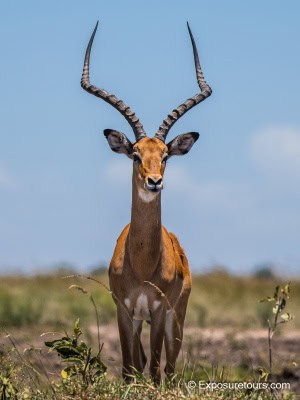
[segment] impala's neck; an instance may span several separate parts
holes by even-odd
[[[155,193],[142,189],[137,174],[138,174],[134,169],[132,183],[132,199],[131,222],[128,240],[129,254],[132,267],[141,280],[146,280],[150,279],[157,266],[161,256],[161,197],[161,193]]]

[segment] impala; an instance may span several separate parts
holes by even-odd
[[[122,114],[130,125],[135,135],[135,142],[131,142],[125,134],[111,129],[105,129],[104,134],[111,149],[117,153],[124,154],[133,161],[131,222],[123,230],[117,241],[109,269],[110,288],[117,307],[117,316],[123,361],[123,378],[129,382],[136,371],[142,373],[147,361],[140,338],[143,321],[150,323],[150,373],[155,383],[159,383],[161,378],[160,363],[162,348],[164,342],[166,354],[165,374],[170,378],[174,372],[175,365],[182,343],[183,329],[187,305],[191,289],[191,278],[187,259],[184,251],[175,235],[167,231],[161,222],[161,191],[163,187],[163,178],[167,160],[174,155],[187,154],[200,135],[194,132],[182,134],[165,144],[167,134],[176,121],[188,111],[211,95],[212,91],[205,81],[201,68],[195,42],[188,24],[188,29],[193,49],[196,74],[200,92],[188,99],[171,112],[160,126],[153,138],[148,136],[136,115],[124,102],[105,90],[90,84],[89,75],[89,66],[91,49],[98,25],[98,21],[86,49],[81,85],[83,89],[110,104]]]

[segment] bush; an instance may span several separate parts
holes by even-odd
[[[40,322],[43,315],[44,303],[43,299],[39,299],[38,301],[31,297],[26,296],[26,297],[17,296],[3,291],[0,295],[0,324],[6,326],[13,326],[18,327],[26,325],[32,325]]]

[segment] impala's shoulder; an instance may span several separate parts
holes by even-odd
[[[186,257],[183,248],[181,246],[177,237],[174,233],[170,232],[168,232],[168,235],[172,243],[173,248],[176,254],[178,254],[180,256]]]
[[[113,255],[111,260],[109,270],[115,274],[121,274],[123,269],[124,260],[125,252],[125,245],[130,226],[130,224],[129,224],[125,226],[125,227],[118,238],[117,241]]]

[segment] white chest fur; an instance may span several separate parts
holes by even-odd
[[[139,296],[137,299],[136,304],[134,308],[134,313],[133,318],[137,320],[149,320],[150,318],[150,312],[148,304],[148,299],[146,295],[142,293]]]
[[[141,293],[137,298],[133,308],[133,319],[136,320],[151,320],[151,315],[150,311],[154,311],[160,306],[161,302],[161,301],[157,300],[151,301],[150,302],[148,297],[145,293]],[[127,308],[130,309],[132,304],[129,298],[125,298],[124,302]]]

